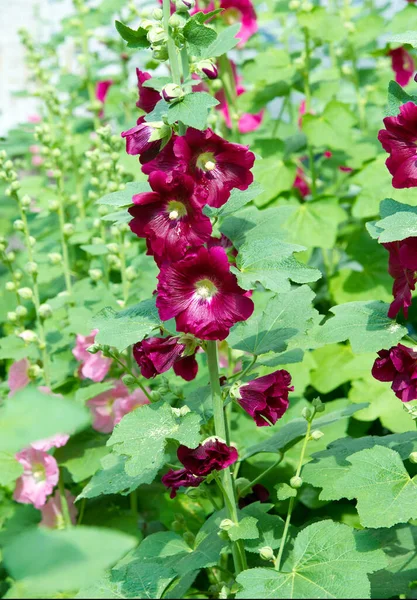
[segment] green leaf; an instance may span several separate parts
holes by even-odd
[[[410,101],[414,103],[417,99],[417,97],[409,95],[396,81],[390,80],[388,87],[388,107],[387,116],[395,116],[399,114],[400,106]]]
[[[409,44],[416,48],[417,48],[417,31],[406,31],[406,32],[388,37],[387,41],[402,44]]]
[[[338,482],[337,486],[338,494],[349,499],[357,499],[357,508],[362,526],[370,528],[389,527],[417,518],[417,476],[410,478],[398,453],[388,447],[376,446],[370,449],[363,450],[348,457],[347,460],[352,466]]]
[[[96,204],[118,208],[128,207],[128,206],[132,205],[132,196],[136,194],[143,193],[151,191],[149,183],[144,181],[134,182],[127,183],[124,189],[104,195],[96,201]]]
[[[0,452],[7,452],[14,453],[28,446],[33,442],[50,437],[58,433],[71,434],[86,427],[90,421],[90,414],[85,408],[66,398],[58,397],[43,393],[33,386],[29,386],[24,389],[16,392],[12,398],[7,398],[0,407]]]
[[[108,442],[114,453],[128,457],[125,467],[126,473],[132,477],[142,477],[141,483],[151,483],[159,469],[164,465],[164,452],[167,439],[174,439],[187,446],[193,448],[197,446],[200,440],[199,416],[191,412],[180,418],[175,417],[170,406],[161,401],[150,405],[145,405],[125,416],[116,427]]]
[[[201,15],[204,13],[197,13],[188,20],[182,31],[185,39],[187,43],[190,54],[199,57],[217,38],[217,34],[215,30],[202,24],[201,19]]]
[[[175,579],[176,575],[174,570],[158,563],[137,561],[132,561],[113,572],[113,578],[118,579],[121,583],[121,590],[125,598],[131,598],[158,599],[162,597],[169,584]]]
[[[347,216],[345,212],[339,205],[337,199],[330,198],[309,202],[305,202],[296,207],[286,221],[284,226],[290,233],[289,241],[296,242],[300,239],[306,247],[315,247],[331,249],[335,246],[338,229],[339,224],[346,220]]]
[[[339,42],[345,38],[347,34],[343,20],[338,14],[330,14],[324,7],[315,7],[311,12],[301,12],[297,14],[297,19],[301,27],[308,29],[312,38],[317,38],[326,42]]]
[[[339,489],[339,484],[352,467],[347,459],[352,455],[365,449],[382,446],[395,450],[403,460],[407,459],[411,451],[417,450],[417,436],[414,431],[401,434],[394,434],[381,437],[344,438],[331,443],[327,449],[312,455],[314,460],[303,467],[303,481],[321,489],[320,500],[332,501],[340,499],[344,494]]]
[[[259,533],[257,525],[257,519],[249,516],[245,517],[227,531],[229,536],[232,541],[245,540],[254,540],[259,538]]]
[[[387,198],[381,202],[380,209],[382,219],[373,223],[368,229],[371,235],[381,243],[385,243],[389,242],[402,240],[409,237],[415,237],[417,234],[417,208],[409,205],[398,202],[389,198]]]
[[[84,449],[80,448],[78,455],[61,463],[70,473],[73,481],[77,483],[81,482],[93,476],[101,467],[101,460],[109,453],[109,449],[104,445],[98,446],[88,447]]]
[[[119,456],[111,453],[101,458],[101,469],[96,472],[77,498],[77,501],[83,498],[93,498],[101,495],[112,494],[118,494],[127,495],[136,489],[142,483],[142,479],[141,475],[134,477],[129,476],[126,472],[125,467],[127,457]]]
[[[286,500],[297,495],[297,490],[289,486],[288,484],[284,483],[280,483],[276,486],[277,492],[277,499],[281,502]]]
[[[284,522],[282,518],[276,515],[268,514],[272,507],[272,504],[256,502],[244,508],[240,515],[244,517],[247,515],[257,520],[257,526],[260,534],[254,539],[245,539],[245,548],[248,552],[257,553],[263,547],[268,546],[273,549],[277,549],[281,543],[284,526]]]
[[[246,190],[242,191],[238,189],[233,189],[227,202],[219,208],[215,208],[208,205],[204,205],[203,212],[204,214],[210,217],[217,217],[219,218],[228,216],[237,212],[238,211],[255,198],[263,191],[258,182],[253,182]]]
[[[353,530],[346,525],[327,520],[312,524],[301,531],[296,538],[292,555],[285,564],[282,573],[272,569],[258,568],[245,571],[237,577],[237,582],[244,588],[235,596],[242,599],[329,598],[370,598],[370,584],[367,575],[386,566],[386,560],[382,550],[374,550],[372,539],[368,537],[355,535]]]
[[[83,250],[88,254],[92,256],[104,256],[108,254],[109,252],[106,245],[104,244],[84,244],[79,247]]]
[[[325,108],[323,114],[320,116],[309,114],[304,115],[302,121],[302,129],[311,145],[318,148],[328,148],[344,150],[352,141],[352,129],[357,119],[347,105],[333,99]]]
[[[381,302],[352,302],[336,306],[330,309],[335,316],[327,320],[319,329],[317,333],[317,339],[322,343],[331,343],[344,341],[349,339],[354,352],[373,352],[396,345],[407,332],[405,328],[387,317],[388,305]]]
[[[307,286],[302,286],[272,297],[261,315],[255,313],[246,321],[235,325],[232,329],[227,341],[231,347],[253,354],[259,355],[272,351],[277,353],[285,351],[290,340],[295,342],[298,335],[306,332],[319,313],[313,307],[314,292]]]
[[[0,486],[7,486],[11,484],[22,475],[23,471],[23,467],[16,459],[13,455],[4,452],[0,452]]]
[[[304,437],[307,430],[307,424],[304,418],[295,419],[283,426],[278,432],[273,434],[267,439],[252,446],[251,445],[240,459],[242,461],[256,454],[264,452],[270,452],[274,453],[280,451],[284,453]],[[338,421],[343,418],[348,418],[361,408],[365,408],[368,404],[364,403],[350,406],[330,413],[314,420],[314,428],[321,429]]]
[[[120,36],[127,42],[127,46],[131,48],[149,48],[149,42],[147,38],[147,30],[140,27],[136,30],[134,30],[120,22],[116,20],[115,23],[116,28]]]
[[[31,346],[27,346],[23,340],[16,335],[12,334],[12,335],[5,336],[0,339],[0,360],[8,359],[12,359],[17,362],[23,358],[34,358],[37,354],[35,349]]]
[[[16,537],[4,547],[3,558],[6,567],[18,586],[23,597],[27,594],[50,597],[65,592],[72,592],[100,577],[102,573],[136,545],[136,539],[121,533],[104,529],[81,526],[64,530],[31,529]]]
[[[235,47],[240,39],[236,38],[241,26],[239,22],[224,29],[218,34],[216,39],[205,49],[201,51],[200,58],[212,58],[219,57]]]
[[[92,319],[93,327],[99,330],[95,339],[96,343],[113,346],[120,352],[124,350],[129,346],[141,340],[162,324],[161,323],[155,304],[155,298],[141,302],[134,306],[118,312],[109,307],[103,309]]]
[[[170,104],[168,109],[167,120],[169,124],[173,124],[179,121],[188,126],[196,129],[203,130],[206,126],[208,114],[211,108],[219,104],[219,102],[209,94],[205,92],[195,92],[185,95],[180,101]]]
[[[279,196],[284,192],[292,188],[296,174],[296,168],[294,164],[287,164],[279,156],[270,156],[256,161],[253,170],[254,177],[264,190],[256,199],[256,205],[261,207],[267,204]],[[252,112],[248,110],[245,112]]]

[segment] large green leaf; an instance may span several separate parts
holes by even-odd
[[[216,208],[206,205],[203,210],[204,214],[211,217],[225,217],[235,213],[243,208],[247,204],[262,193],[262,188],[258,182],[254,182],[244,191],[237,189],[232,190],[229,198],[225,204],[219,208]]]
[[[235,597],[243,599],[278,599],[294,598],[298,599],[327,598],[370,598],[370,583],[367,575],[385,567],[387,562],[382,550],[374,550],[374,544],[369,535],[357,534],[348,526],[330,521],[322,521],[308,526],[299,533],[295,541],[293,553],[286,562],[281,572],[267,568],[252,569],[245,571],[238,576],[237,581],[243,588]]]
[[[293,208],[293,211],[286,221],[284,225],[290,233],[290,241],[295,242],[301,240],[306,247],[334,248],[339,224],[346,219],[346,213],[339,205],[337,199],[329,198],[310,202],[305,202]]]
[[[105,456],[101,459],[101,467],[93,476],[81,492],[77,499],[86,498],[93,498],[101,495],[112,494],[120,494],[127,495],[136,489],[143,481],[142,473],[134,477],[127,474],[125,470],[126,457],[116,455],[112,453]]]
[[[351,142],[352,138],[352,129],[356,121],[356,116],[350,111],[349,106],[333,99],[325,108],[323,114],[320,116],[309,114],[304,114],[302,122],[302,130],[306,135],[310,144],[315,147],[322,148],[331,148],[344,150]]]
[[[390,198],[387,198],[381,202],[380,208],[380,212],[382,219],[373,223],[369,224],[368,229],[372,237],[377,238],[380,243],[384,243],[401,240],[410,237],[415,237],[417,234],[417,209],[416,207],[398,202]]]
[[[127,183],[124,189],[104,195],[96,201],[97,204],[117,208],[129,207],[132,203],[132,196],[136,194],[147,192],[152,190],[151,189],[148,182],[140,181],[142,182],[133,182]]]
[[[108,442],[114,453],[128,457],[125,467],[126,473],[131,477],[141,477],[141,483],[151,483],[159,469],[163,466],[165,446],[168,439],[174,439],[181,443],[190,447],[196,447],[200,440],[200,418],[197,414],[189,413],[182,417],[175,417],[169,404],[161,402],[149,405],[145,405],[125,416],[115,429]]]
[[[173,124],[177,122],[181,122],[185,125],[201,130],[205,129],[207,121],[208,114],[211,108],[219,104],[219,102],[209,94],[205,92],[194,92],[186,95],[179,101],[169,105],[167,116],[167,120],[169,124]]]
[[[23,467],[16,459],[13,455],[4,452],[0,452],[0,486],[7,486],[13,483],[23,472]]]

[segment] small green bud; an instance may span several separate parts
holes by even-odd
[[[28,312],[25,306],[20,305],[16,307],[15,312],[18,318],[23,318],[27,316]]]
[[[51,263],[52,264],[57,265],[62,263],[62,255],[58,253],[49,253],[48,256],[48,258]]]
[[[32,289],[27,287],[23,287],[18,289],[18,294],[21,298],[25,300],[29,300],[32,299],[33,295],[33,293]]]
[[[158,391],[154,390],[153,389],[150,393],[150,397],[152,401],[159,401],[161,399],[161,395]]]
[[[150,43],[151,44],[155,45],[154,44],[158,45],[161,44],[167,40],[167,36],[164,28],[158,25],[159,26],[154,26],[150,29],[149,30],[147,34],[147,38]]]
[[[43,369],[38,365],[36,364],[29,366],[28,373],[30,378],[35,379],[39,378],[43,373]]]
[[[234,528],[235,524],[231,519],[226,519],[228,518],[221,520],[219,527],[222,531],[229,531],[233,526]]]
[[[417,452],[411,452],[408,458],[411,463],[416,464],[417,464]]]
[[[36,244],[36,240],[33,236],[29,236],[29,243],[31,247],[34,247]]]
[[[273,550],[270,546],[264,546],[259,550],[259,554],[262,559],[268,561],[272,561],[276,558],[275,557]]]
[[[165,85],[162,90],[162,95],[164,99],[166,102],[170,102],[174,100],[177,100],[183,97],[184,93],[182,89],[179,85],[172,83],[168,83],[170,84]]]
[[[54,148],[52,152],[52,155],[57,158],[61,156],[61,150],[58,148]]]
[[[140,23],[140,27],[148,31],[153,28],[155,24],[151,20],[147,19],[143,19]]]
[[[130,266],[126,268],[126,277],[128,281],[132,281],[137,278],[137,273],[136,269],[132,266]]]
[[[19,334],[19,336],[24,342],[28,344],[30,343],[34,343],[38,341],[38,337],[36,333],[30,330],[25,330]]]
[[[108,208],[106,206],[102,205],[101,204],[98,208],[98,213],[100,216],[104,216],[108,214]]]
[[[30,206],[32,202],[32,201],[29,195],[24,195],[20,200],[20,202],[21,206],[25,208]]]
[[[45,303],[44,303],[39,306],[39,316],[43,319],[47,319],[51,317],[53,313],[52,308],[49,304]]]
[[[88,271],[90,278],[93,280],[91,281],[97,282],[102,279],[103,276],[103,272],[99,269],[91,269]]]
[[[34,275],[38,273],[38,264],[35,262],[31,261],[26,264],[26,272],[29,274]]]
[[[308,12],[312,11],[314,7],[311,1],[303,1],[301,5],[301,10]]]
[[[299,489],[302,486],[303,482],[302,478],[298,476],[295,476],[291,478],[290,482],[290,486],[295,489]]]
[[[7,283],[6,281],[5,287],[7,291],[12,292],[16,290],[16,284],[12,281],[8,281]]]
[[[136,378],[128,374],[124,374],[126,375],[123,375],[122,380],[125,385],[128,386],[134,385],[136,382]]]
[[[162,9],[158,8],[155,8],[152,13],[153,18],[156,20],[162,20],[163,18],[163,13]]]
[[[15,252],[11,251],[9,252],[7,252],[6,257],[7,261],[10,263],[14,262],[16,258],[16,256]]]
[[[73,224],[71,223],[65,223],[63,226],[63,232],[66,237],[71,237],[74,233],[75,229]]]
[[[311,411],[308,407],[304,407],[301,413],[301,415],[304,419],[308,421],[310,420],[312,416],[312,412]]]
[[[168,51],[166,47],[167,46],[161,46],[154,49],[152,54],[154,59],[160,61],[165,61],[169,58]]]
[[[353,33],[356,29],[356,27],[354,23],[350,21],[348,21],[344,23],[345,30],[346,29],[349,33]]]
[[[17,181],[13,181],[10,186],[11,190],[16,191],[19,189],[20,189],[20,183]]]
[[[179,418],[184,416],[190,412],[191,412],[189,407],[185,405],[185,406],[178,408],[172,407],[171,409],[174,415]]]
[[[48,206],[49,210],[52,212],[56,212],[59,210],[59,206],[60,206],[59,202],[57,199],[53,199],[49,201]]]
[[[118,244],[114,243],[110,243],[106,245],[106,247],[111,253],[116,254],[119,252],[119,248]]]
[[[168,23],[171,28],[175,29],[179,28],[184,25],[184,21],[180,16],[179,14],[175,13],[170,16]]]
[[[291,0],[288,6],[290,10],[297,10],[299,9],[301,4],[300,0]]]
[[[178,12],[182,12],[189,11],[193,8],[194,8],[196,3],[195,0],[175,0],[175,7]]]
[[[12,323],[14,323],[18,320],[18,316],[17,316],[16,312],[11,311],[7,313],[7,320]]]
[[[87,352],[88,352],[91,354],[95,354],[101,351],[101,346],[98,344],[92,344],[87,348]]]
[[[322,431],[318,430],[314,430],[311,434],[311,436],[312,440],[317,441],[321,439],[324,435],[324,434]]]
[[[25,227],[23,220],[19,219],[18,219],[14,221],[13,225],[15,230],[20,231],[24,231]]]

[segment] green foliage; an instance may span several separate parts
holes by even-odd
[[[117,30],[120,36],[126,41],[129,48],[147,48],[149,44],[147,37],[147,32],[144,28],[140,27],[135,31],[121,22],[116,20],[115,25]]]
[[[170,104],[168,109],[167,116],[168,123],[172,124],[178,121],[182,122],[185,125],[201,130],[205,129],[208,114],[212,107],[216,106],[219,102],[214,98],[205,92],[193,92],[185,95],[180,101]]]

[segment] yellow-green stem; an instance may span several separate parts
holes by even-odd
[[[69,508],[65,492],[65,488],[62,474],[61,470],[58,485],[58,489],[60,498],[62,515],[63,517],[65,527],[68,528],[72,527],[71,517],[70,515]]]

